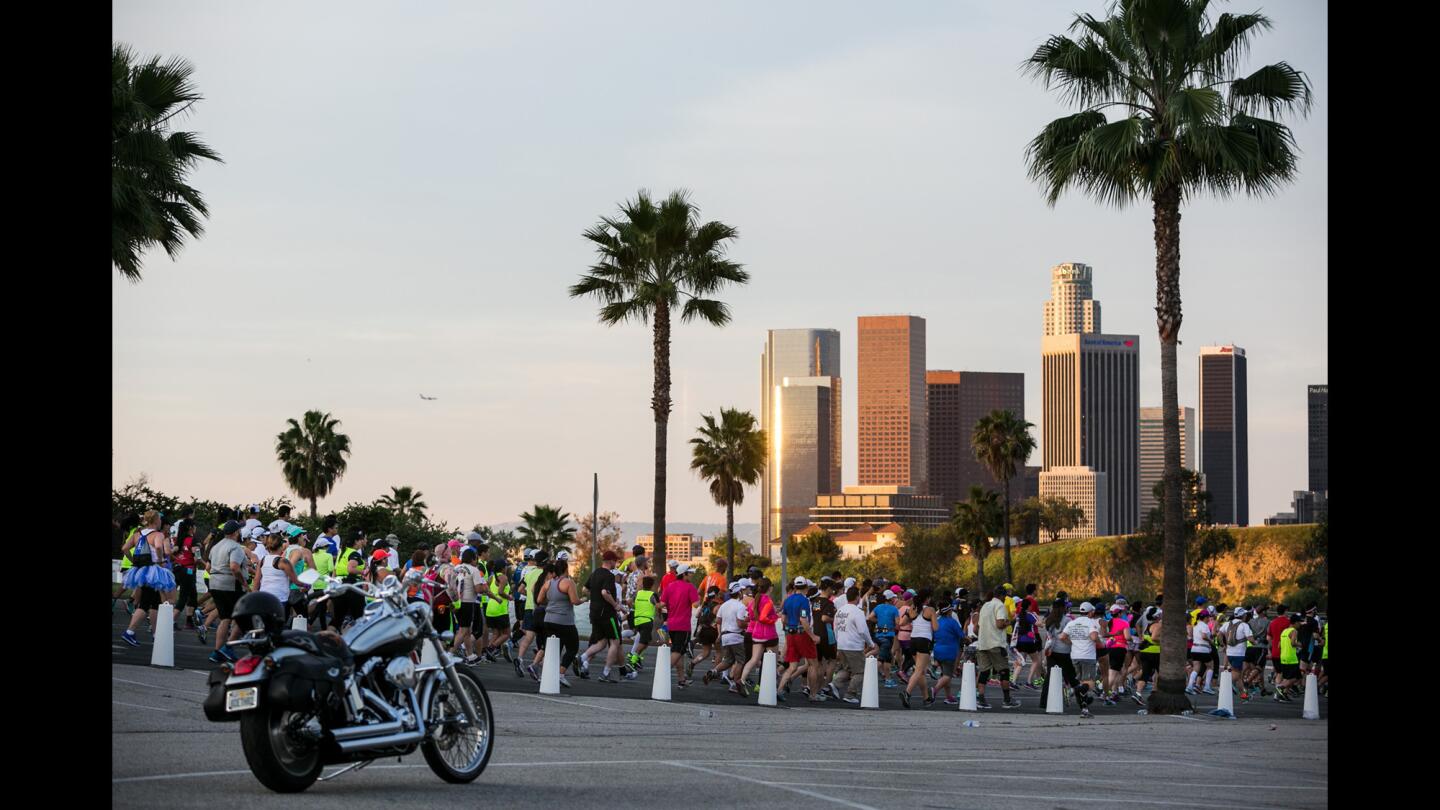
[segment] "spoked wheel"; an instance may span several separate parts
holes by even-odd
[[[422,754],[434,772],[448,783],[468,783],[477,778],[488,763],[493,747],[493,720],[488,696],[480,680],[468,671],[456,668],[458,678],[436,686],[428,708],[427,726],[438,728],[438,733],[428,736],[421,745]],[[475,709],[480,724],[470,725],[456,689],[463,689]]]
[[[292,727],[301,716],[280,708],[263,707],[246,713],[241,718],[242,747],[251,770],[259,781],[272,790],[283,793],[303,791],[315,782],[323,769],[318,746],[298,738]]]

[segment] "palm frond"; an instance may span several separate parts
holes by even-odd
[[[1273,117],[1289,113],[1309,114],[1312,102],[1312,95],[1309,83],[1304,73],[1295,69],[1284,61],[1259,68],[1248,76],[1234,80],[1229,86],[1231,106],[1242,113],[1253,114],[1262,110]]]

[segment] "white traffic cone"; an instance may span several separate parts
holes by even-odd
[[[154,628],[154,642],[152,652],[151,666],[174,667],[174,639],[173,606],[168,603],[162,603],[157,610],[156,624]]]
[[[776,694],[777,690],[776,657],[775,653],[771,651],[766,651],[763,658],[759,697],[758,701],[759,705],[777,706]]]
[[[559,661],[561,656],[560,641],[557,636],[551,636],[547,638],[543,659],[539,693],[543,694],[556,695],[560,694],[560,666]]]
[[[1061,668],[1053,665],[1050,671],[1049,684],[1046,701],[1046,714],[1064,714],[1064,698],[1063,694],[1064,682]]]
[[[862,687],[860,708],[879,708],[879,688],[878,663],[875,656],[867,656],[865,663],[864,681]]]
[[[1308,720],[1316,720],[1320,719],[1318,699],[1318,678],[1313,672],[1306,676],[1306,682],[1302,718]]]
[[[977,711],[977,674],[974,662],[966,661],[963,666],[958,709],[962,711]]]
[[[299,631],[308,631],[308,619],[304,616],[296,616],[291,623],[291,629]]]
[[[1235,713],[1233,687],[1233,676],[1231,670],[1227,669],[1221,672],[1218,690],[1218,710],[1227,710],[1233,717]]]
[[[653,670],[653,679],[651,700],[670,701],[672,689],[671,678],[671,648],[667,646],[661,646],[657,648],[655,666]]]

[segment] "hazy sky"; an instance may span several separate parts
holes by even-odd
[[[595,303],[565,293],[594,257],[580,233],[638,189],[690,188],[704,215],[739,227],[732,255],[750,270],[751,284],[723,293],[735,316],[728,328],[688,325],[674,330],[669,519],[720,522],[724,515],[688,468],[688,444],[702,412],[759,406],[759,361],[766,328],[825,327],[842,331],[846,484],[856,481],[856,316],[903,312],[927,318],[929,369],[1024,371],[1028,420],[1040,423],[1040,321],[1054,263],[1091,263],[1106,332],[1140,334],[1143,405],[1160,404],[1151,214],[1147,206],[1117,211],[1072,194],[1050,209],[1023,171],[1024,144],[1067,107],[1019,72],[1017,65],[1079,10],[1103,14],[1104,2],[762,3],[195,3],[115,2],[114,37],[145,53],[188,57],[205,99],[184,122],[226,158],[193,173],[212,210],[205,235],[174,261],[152,253],[137,286],[113,276],[113,483],[144,473],[162,491],[241,503],[285,491],[272,446],[286,419],[316,408],[334,413],[354,443],[349,471],[322,509],[375,498],[393,484],[418,487],[438,518],[459,524],[506,522],[539,501],[588,512],[593,471],[601,475],[601,505],[628,520],[650,520],[653,472],[650,335],[644,326],[598,326]],[[1183,210],[1180,403],[1196,407],[1199,346],[1232,341],[1249,352],[1251,522],[1289,508],[1290,491],[1306,487],[1306,384],[1327,383],[1328,180],[1326,4],[1310,0],[1266,1],[1275,29],[1257,39],[1248,68],[1284,59],[1309,74],[1316,97],[1311,117],[1295,126],[1302,153],[1299,181],[1269,200],[1193,201]],[[736,520],[758,522],[759,497],[751,491]],[[1260,2],[1216,3],[1218,10],[1247,13]]]

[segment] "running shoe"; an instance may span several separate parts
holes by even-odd
[[[987,701],[983,699],[978,699],[976,705],[978,709],[987,709],[987,710],[992,708],[991,704]]]
[[[229,644],[224,644],[220,649],[221,654],[227,658],[231,663],[238,661],[239,657]]]
[[[1202,691],[1202,693],[1208,695],[1216,695],[1218,694],[1214,689],[1206,687]]]
[[[217,650],[211,653],[208,657],[209,661],[217,664],[224,663],[227,659]]]
[[[749,697],[751,692],[749,684],[742,680],[743,681],[736,682],[732,681],[732,687],[738,687],[739,693],[742,697]]]
[[[908,691],[903,690],[898,693],[904,707],[907,709],[911,708],[910,695]]]
[[[1198,694],[1197,690],[1192,686],[1185,688],[1185,694],[1190,695],[1194,695]]]
[[[896,681],[892,678],[884,679],[883,686],[887,688],[896,688],[898,685]]]
[[[600,683],[619,683],[616,679],[612,678],[608,675],[602,673],[596,680]]]
[[[516,677],[523,678],[525,674],[522,669],[522,664],[519,658],[517,657],[511,660],[516,672]]]
[[[777,693],[776,698],[778,702],[784,703],[788,702],[785,692]]]
[[[1010,709],[1017,708],[1021,707],[1021,703],[1012,698],[1007,700],[1006,700],[1001,704],[1003,708]]]
[[[929,708],[934,704],[935,700],[934,696],[932,695],[927,697],[923,700],[923,704],[924,708]]]
[[[682,689],[692,685],[693,681],[681,678],[676,684],[677,687]]]
[[[1092,718],[1093,716],[1088,708],[1082,708],[1079,716],[1083,718]]]
[[[207,632],[203,623],[196,627],[196,631],[199,642],[203,645],[208,643],[207,640]]]
[[[1138,705],[1143,707],[1147,705],[1146,704],[1143,698],[1136,692],[1132,691],[1130,694],[1131,699]]]
[[[588,673],[589,666],[588,656],[582,655],[578,657],[578,664],[577,673]],[[588,677],[588,674],[587,675],[582,677]]]
[[[716,673],[712,670],[707,670],[702,677],[702,685],[708,686],[711,681],[714,680]]]
[[[588,680],[590,677],[590,673],[588,667],[581,667],[576,670],[576,674],[582,679]]]
[[[942,702],[943,704],[949,706],[958,706],[958,699],[952,696],[945,698]]]
[[[1116,699],[1112,697],[1107,696],[1103,698],[1103,705],[1108,706],[1113,706],[1117,705]]]
[[[533,664],[526,664],[525,669],[531,678],[537,682],[541,681],[539,675],[536,671]]]
[[[844,697],[835,686],[833,682],[822,688],[822,694],[828,692],[829,696],[836,700],[840,700]]]
[[[861,702],[858,698],[850,697],[845,697],[841,699],[846,703],[853,705],[857,705]]]
[[[736,684],[732,683],[727,691],[732,694],[743,697],[747,696],[740,690]]]
[[[817,695],[808,699],[808,703],[823,703],[827,701],[827,697],[823,694],[817,694]]]
[[[804,695],[808,698],[810,697],[810,690],[807,684],[801,686],[801,690]],[[786,686],[786,692],[790,691],[788,682]]]
[[[128,629],[122,633],[121,640],[133,647],[139,647],[140,643],[134,633]]]
[[[628,672],[624,675],[625,680],[630,681],[636,680],[638,677],[638,673],[633,669]]]
[[[514,660],[513,652],[514,648],[514,642],[510,640],[507,640],[501,649],[503,656],[508,663]]]
[[[471,666],[477,665],[482,660],[482,656],[476,654],[472,654],[463,659],[463,663],[466,665]]]
[[[564,673],[559,675],[559,684],[564,687],[568,688],[572,688],[570,683]]]

